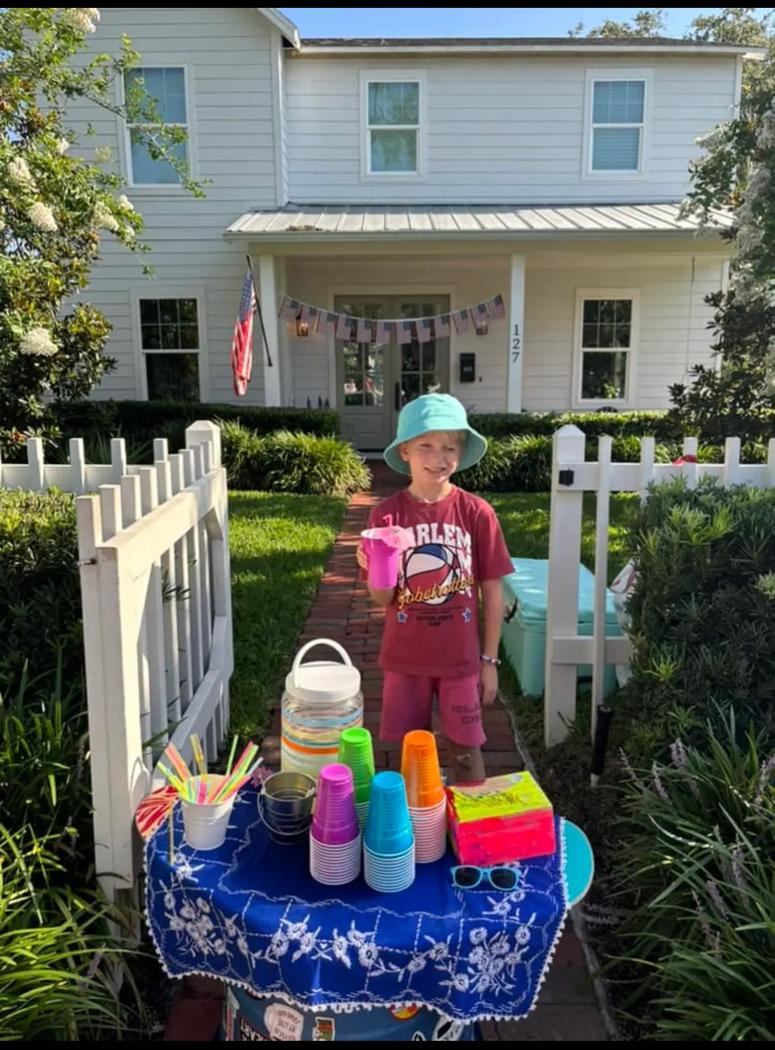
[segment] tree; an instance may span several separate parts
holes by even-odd
[[[589,38],[599,38],[620,39],[644,37],[658,37],[665,34],[665,17],[666,9],[643,9],[638,11],[631,22],[619,22],[608,19],[600,25],[589,30],[585,35]],[[579,22],[569,33],[570,36],[581,36],[584,30],[583,23]]]
[[[691,385],[675,384],[670,389],[674,417],[679,427],[696,429],[712,440],[728,436],[755,437],[770,432],[775,401],[773,385],[775,340],[775,46],[770,15],[757,19],[754,9],[725,9],[717,16],[701,16],[692,23],[692,39],[751,46],[767,46],[765,61],[745,64],[740,113],[700,140],[706,153],[690,167],[692,183],[684,208],[708,227],[722,208],[732,215],[732,223],[725,235],[736,247],[728,289],[705,300],[715,307],[712,349],[716,360],[712,366],[696,365],[691,370]]]
[[[100,312],[84,301],[68,308],[67,302],[87,287],[92,264],[99,258],[101,239],[110,233],[132,252],[148,250],[135,238],[143,223],[128,198],[120,193],[124,181],[101,166],[109,159],[97,149],[94,163],[71,155],[76,136],[64,126],[64,110],[74,100],[87,100],[145,127],[144,139],[151,155],[174,164],[187,188],[200,195],[202,191],[182,170],[171,148],[182,139],[180,128],[166,127],[140,82],[133,85],[123,106],[113,103],[113,83],[140,60],[124,36],[120,56],[100,54],[85,62],[79,53],[99,21],[99,9],[8,8],[0,10],[0,441],[23,438],[22,432],[45,419],[45,400],[84,397],[114,364],[103,352],[112,326]]]

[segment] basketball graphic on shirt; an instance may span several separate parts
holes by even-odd
[[[458,576],[460,569],[456,553],[448,547],[438,544],[426,544],[415,548],[405,557],[403,569],[406,589],[414,596],[429,592],[435,585],[439,588],[450,588]],[[454,594],[449,590],[435,597],[417,598],[423,605],[439,605],[449,600]]]

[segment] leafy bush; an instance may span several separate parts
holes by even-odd
[[[221,430],[222,454],[224,466],[227,470],[228,484],[231,489],[248,490],[260,488],[260,465],[261,439],[259,435],[238,422],[218,420]]]
[[[0,676],[20,673],[24,660],[29,659],[29,673],[33,677],[56,666],[58,652],[62,654],[64,674],[67,680],[80,677],[82,664],[81,635],[81,612],[74,502],[73,497],[60,492],[37,493],[0,489],[0,636],[3,640],[0,656]]]
[[[352,446],[335,438],[281,431],[261,437],[237,422],[222,423],[223,454],[230,486],[234,489],[293,492],[301,494],[345,496],[368,487],[370,480],[370,473]]]
[[[663,440],[669,440],[680,436],[684,432],[676,430],[676,425],[665,412],[653,411],[635,411],[631,412],[545,412],[471,414],[468,420],[474,428],[487,437],[505,437],[530,434],[551,435],[562,426],[571,424],[577,426],[589,437],[598,437],[605,434],[613,436],[630,436],[653,435]]]
[[[262,438],[259,453],[260,474],[262,483],[259,487],[269,491],[283,491],[303,494],[344,496],[369,487],[371,474],[352,446],[335,438],[281,431]]]
[[[154,401],[85,401],[60,404],[54,407],[54,420],[66,435],[77,437],[94,431],[109,435],[121,434],[145,440],[167,436],[175,450],[183,446],[185,427],[200,419],[238,422],[258,434],[267,434],[283,429],[326,436],[337,436],[339,429],[338,413],[330,410],[314,410],[158,400]]]
[[[0,1031],[4,1040],[61,1040],[119,1038],[126,1035],[130,1017],[140,1008],[136,1000],[130,1010],[122,1004],[117,979],[121,971],[130,994],[134,987],[123,961],[130,953],[108,932],[108,920],[121,918],[95,893],[76,888],[62,858],[54,853],[57,843],[38,836],[28,826],[11,831],[0,822]]]
[[[726,710],[703,728],[701,748],[685,748],[679,740],[672,745],[670,763],[657,763],[627,784],[621,816],[617,822],[618,861],[614,873],[614,891],[636,901],[637,908],[620,931],[625,959],[636,965],[636,990],[627,1006],[641,1021],[653,1024],[658,1038],[677,1041],[736,1040],[771,1041],[775,1036],[775,979],[771,962],[775,951],[775,883],[771,861],[775,853],[775,790],[772,785],[775,758],[765,759],[774,742],[760,731],[741,734],[732,711]]]
[[[630,540],[630,552],[636,562],[640,576],[628,606],[632,619],[633,660],[630,687],[646,710],[669,709],[676,706],[694,707],[702,713],[711,711],[716,703],[733,705],[743,723],[752,718],[760,726],[773,723],[775,690],[775,491],[739,486],[724,488],[707,478],[692,491],[681,478],[652,488],[650,497],[642,507]]]
[[[91,796],[88,755],[88,729],[86,711],[79,682],[65,686],[62,681],[60,660],[53,685],[48,686],[48,677],[30,683],[23,671],[14,692],[0,693],[0,821],[13,829],[29,826],[36,834],[56,843],[56,850],[72,862],[67,878],[77,877],[88,882],[94,864]]]
[[[502,439],[491,439],[484,457],[478,464],[458,475],[455,480],[465,489],[496,492],[521,491],[546,491],[550,485],[552,454],[552,439],[547,436],[526,434],[520,436]]]

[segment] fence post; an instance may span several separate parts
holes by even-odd
[[[583,491],[567,488],[569,479],[564,472],[583,462],[585,455],[585,436],[576,426],[568,425],[554,433],[553,451],[547,598],[544,716],[544,738],[547,747],[563,740],[567,734],[567,723],[575,718],[577,669],[575,664],[554,663],[554,639],[577,636],[579,567],[583,501]]]
[[[221,436],[220,427],[208,420],[198,420],[185,429],[186,449],[192,449],[201,444],[209,444],[211,448],[211,463],[212,467],[222,466],[221,443]]]
[[[71,491],[79,495],[84,493],[86,489],[85,454],[84,449],[84,443],[82,438],[72,438],[69,443],[69,455],[71,471]]]
[[[604,700],[607,583],[612,441],[611,436],[601,436],[598,445],[598,475],[596,499],[596,535],[594,577],[594,591],[592,703],[590,723],[592,740],[594,741],[596,728],[598,707]]]
[[[42,439],[35,437],[27,439],[27,455],[30,474],[30,488],[34,491],[44,491],[47,487],[45,481],[45,466],[43,444]]]

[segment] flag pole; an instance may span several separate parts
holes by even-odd
[[[273,367],[272,360],[270,354],[268,341],[265,330],[257,286],[250,256],[248,253],[246,256],[249,270],[252,279],[255,305],[258,314],[262,336],[266,352],[267,362],[268,367]]]

